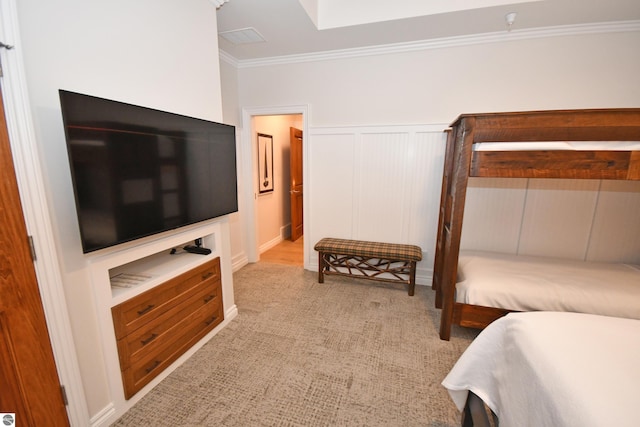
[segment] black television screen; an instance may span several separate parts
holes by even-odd
[[[67,91],[61,89],[59,93],[83,251],[85,253],[238,211],[235,130],[233,126]]]

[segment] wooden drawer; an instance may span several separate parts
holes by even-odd
[[[121,370],[123,371],[149,353],[156,351],[159,345],[171,336],[175,336],[180,325],[179,320],[185,319],[205,305],[209,305],[208,311],[215,314],[222,303],[220,281],[212,283],[208,280],[196,285],[197,292],[181,303],[171,308],[155,319],[122,338],[118,340],[118,348]]]
[[[220,279],[219,257],[178,276],[112,308],[112,314],[116,339],[120,339],[153,320],[199,291],[198,285],[204,281],[212,283]]]
[[[128,399],[160,373],[209,332],[223,320],[222,304],[206,304],[198,310],[176,324],[175,334],[165,334],[162,338],[158,337],[154,344],[154,351],[143,351],[136,362],[122,372],[124,386],[125,398]]]

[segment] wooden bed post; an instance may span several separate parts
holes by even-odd
[[[453,160],[454,135],[451,129],[446,129],[446,142],[445,155],[441,188],[441,196],[439,212],[439,219],[437,233],[438,236],[435,250],[435,256],[432,283],[432,290],[436,291],[435,302],[435,308],[442,309],[442,271],[444,260],[444,242],[441,237],[444,232],[444,227],[446,211],[445,208],[446,197],[450,183],[450,178],[452,170]]]
[[[446,187],[444,217],[442,228],[443,233],[439,235],[439,239],[444,239],[439,244],[441,258],[435,261],[442,263],[442,273],[439,284],[442,301],[442,308],[440,328],[440,339],[449,341],[454,312],[455,298],[455,287],[457,275],[458,261],[467,185],[469,174],[475,122],[475,117],[463,117],[454,124],[452,135],[449,139],[454,145],[452,149],[452,164],[448,166],[452,169],[446,179],[447,183]]]

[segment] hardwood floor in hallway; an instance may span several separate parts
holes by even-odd
[[[302,266],[304,265],[303,254],[303,250],[304,236],[295,241],[285,240],[279,244],[260,255],[260,262],[266,262],[289,265]]]

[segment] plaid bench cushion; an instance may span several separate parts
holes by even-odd
[[[419,246],[413,245],[386,243],[365,241],[330,238],[324,238],[317,242],[314,248],[318,252],[339,254],[344,255],[386,259],[391,260],[404,260],[416,262],[422,260],[422,251]]]

